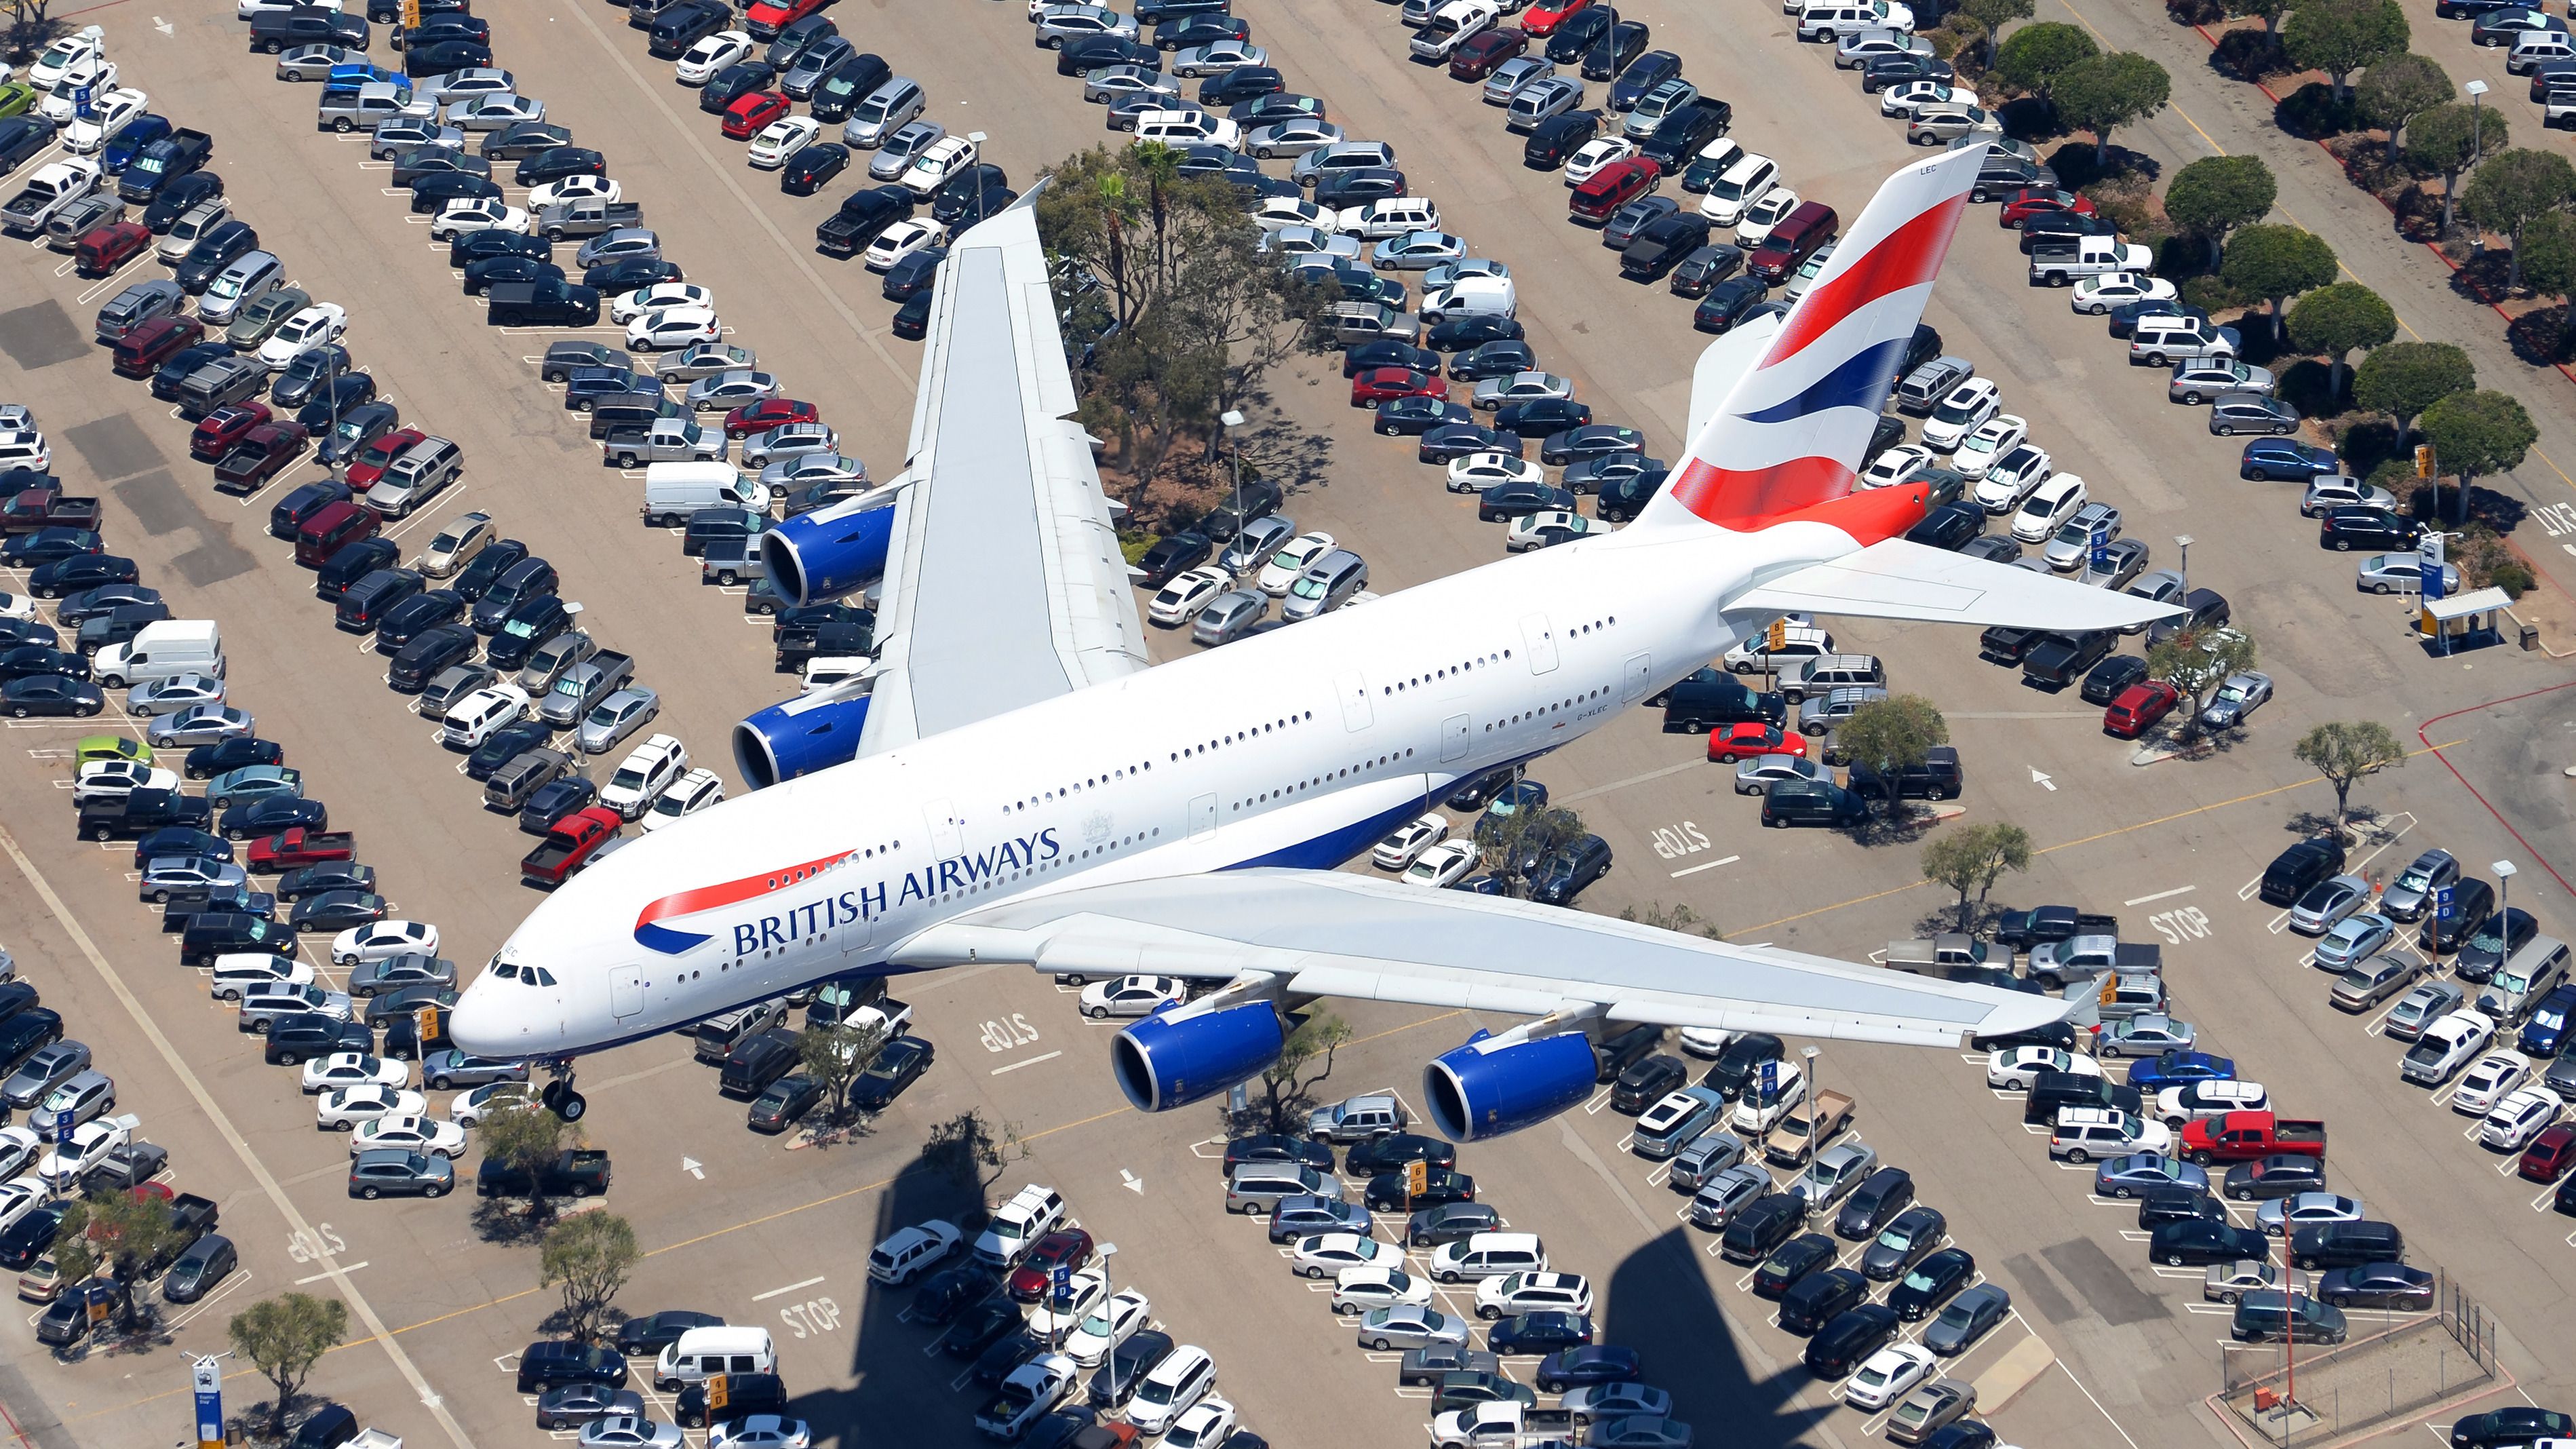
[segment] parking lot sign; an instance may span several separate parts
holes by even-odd
[[[2421,538],[2419,563],[2422,599],[2428,603],[2445,597],[2446,591],[2444,579],[2444,535],[2429,531]]]
[[[73,94],[75,115],[80,118],[89,118],[93,113],[93,101],[94,87],[87,85],[76,87]]]
[[[1427,1191],[1427,1179],[1428,1163],[1418,1159],[1407,1164],[1405,1168],[1407,1198],[1418,1198]]]
[[[1073,1269],[1068,1265],[1058,1265],[1053,1270],[1053,1280],[1052,1284],[1054,1300],[1057,1307],[1069,1307],[1073,1300]]]
[[[2454,887],[2450,885],[2443,885],[2436,888],[2434,895],[2435,913],[2437,917],[2448,918],[2452,913]]]
[[[417,29],[421,23],[421,13],[419,0],[402,0],[400,23],[405,30]]]
[[[2110,566],[2107,551],[2111,536],[2111,525],[2107,519],[2099,519],[2094,522],[2090,530],[2088,568],[2096,571],[2105,570]]]
[[[1762,1063],[1760,1068],[1759,1089],[1761,1101],[1767,1102],[1776,1096],[1778,1088],[1778,1062],[1774,1060],[1767,1060]]]
[[[67,1108],[58,1111],[54,1117],[53,1127],[55,1144],[66,1145],[72,1142],[75,1124],[75,1115],[72,1109]]]

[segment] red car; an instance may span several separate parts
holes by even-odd
[[[1623,159],[1604,167],[1573,190],[1569,204],[1570,219],[1604,225],[1612,213],[1628,202],[1657,189],[1661,174],[1660,166],[1651,159],[1640,156]]]
[[[2554,1182],[2576,1163],[2576,1127],[2557,1125],[2545,1130],[2535,1138],[2519,1160],[2518,1175],[2527,1180],[2543,1183]]]
[[[1804,758],[1807,752],[1807,738],[1802,734],[1785,732],[1779,727],[1763,722],[1740,722],[1721,726],[1711,732],[1706,755],[1710,761],[1731,764],[1740,760],[1775,754]]]
[[[2103,729],[2105,733],[2121,738],[2135,739],[2167,715],[2179,700],[2178,690],[2172,685],[2158,680],[2129,686],[2116,697],[2105,713]]]
[[[1511,27],[1495,27],[1475,35],[1458,46],[1452,55],[1449,68],[1452,78],[1463,81],[1482,81],[1504,62],[1520,56],[1526,51],[1530,37],[1529,32]]]
[[[2095,216],[2096,208],[2091,199],[2062,188],[2032,186],[2005,196],[1999,215],[1999,225],[2017,230],[2033,217],[2068,212],[2081,216]]]
[[[199,342],[204,336],[204,325],[194,316],[164,316],[147,321],[127,334],[115,344],[113,370],[119,375],[136,378],[147,377],[178,352]]]
[[[264,402],[248,401],[219,407],[197,424],[190,438],[190,454],[195,460],[211,463],[219,461],[251,430],[271,421],[271,410]]]
[[[1057,1267],[1078,1270],[1089,1264],[1094,1255],[1094,1241],[1087,1231],[1077,1228],[1057,1230],[1042,1236],[1025,1259],[1012,1273],[1007,1285],[1010,1297],[1021,1303],[1036,1303],[1046,1294]]]
[[[1567,18],[1590,7],[1592,0],[1540,0],[1524,13],[1520,21],[1520,28],[1527,36],[1544,37],[1553,33]]]
[[[793,399],[767,398],[742,405],[725,414],[724,429],[727,438],[738,439],[775,427],[790,423],[819,421],[819,411],[814,404]]]
[[[784,26],[819,12],[829,0],[759,0],[749,7],[745,15],[745,28],[756,41],[772,41]]]
[[[1428,373],[1403,367],[1378,367],[1362,372],[1351,380],[1351,404],[1356,407],[1366,407],[1400,398],[1417,396],[1447,399],[1447,385],[1443,379]]]
[[[368,444],[350,464],[345,479],[355,494],[363,495],[405,449],[425,439],[425,433],[415,428],[404,428],[380,436]]]
[[[251,494],[263,486],[277,473],[300,456],[309,448],[309,431],[299,422],[279,419],[250,428],[214,468],[215,486],[219,492]]]
[[[83,235],[76,244],[75,258],[77,274],[86,277],[101,277],[111,274],[153,242],[149,227],[133,222],[118,222],[97,228]]]
[[[753,92],[737,98],[725,108],[722,133],[727,139],[747,140],[772,122],[788,115],[792,108],[790,101],[783,95],[773,92]]]

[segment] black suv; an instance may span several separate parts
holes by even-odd
[[[517,1392],[541,1394],[556,1386],[578,1383],[600,1384],[613,1388],[624,1387],[629,1376],[625,1357],[612,1347],[587,1345],[573,1340],[531,1342],[521,1354],[517,1368]]]

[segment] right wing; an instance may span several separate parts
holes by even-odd
[[[1897,538],[1773,579],[1735,600],[1729,607],[1755,614],[1808,613],[1988,626],[2000,625],[2072,632],[2130,628],[2183,613],[2179,607]]]

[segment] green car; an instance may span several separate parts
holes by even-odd
[[[117,759],[130,760],[148,767],[155,756],[150,747],[131,737],[101,734],[81,737],[75,744],[75,768],[96,761]]]
[[[37,103],[40,94],[34,87],[22,82],[0,83],[0,120],[28,113]]]

